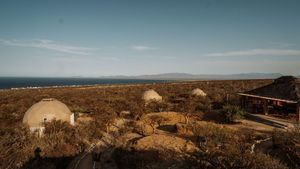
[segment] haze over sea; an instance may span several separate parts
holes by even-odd
[[[27,88],[48,87],[69,86],[82,86],[87,85],[108,84],[135,84],[154,83],[159,83],[166,82],[166,80],[152,80],[130,79],[111,79],[89,78],[58,78],[28,77],[0,77],[0,89],[6,89],[23,88]]]

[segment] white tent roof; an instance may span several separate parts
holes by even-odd
[[[66,105],[59,101],[55,99],[44,99],[30,107],[26,112],[23,119],[23,123],[27,124],[31,127],[41,127],[43,123],[44,122],[48,122],[54,119],[59,120],[70,122],[70,117],[72,114],[68,107]]]

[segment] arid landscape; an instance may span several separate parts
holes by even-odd
[[[273,80],[225,80],[223,81],[198,81],[127,85],[102,85],[87,87],[46,88],[40,89],[0,90],[0,168],[6,169],[11,168],[55,168],[59,169],[66,168],[122,168],[126,169],[141,168],[190,168],[225,169],[229,168],[236,169],[244,168],[255,169],[262,168],[269,169],[300,168],[300,131],[298,127],[288,130],[263,123],[249,118],[239,106],[240,102],[237,93],[247,91],[271,83]],[[75,115],[76,126],[58,120],[45,123],[45,130],[42,137],[32,134],[27,126],[22,123],[23,116],[29,107],[45,98],[54,98],[66,104]],[[151,88],[162,97],[161,101],[149,101],[143,100],[143,93]],[[206,95],[196,95],[191,92],[197,88],[202,90]]]
[[[2,0],[0,4],[0,169],[300,169],[300,7],[300,0],[110,0]]]

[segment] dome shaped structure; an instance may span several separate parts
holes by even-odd
[[[142,98],[147,104],[147,102],[156,101],[158,102],[162,101],[162,96],[160,96],[157,92],[152,89],[151,90],[145,91]]]
[[[28,124],[31,129],[33,128],[37,128],[42,127],[44,122],[48,122],[55,119],[68,122],[73,125],[74,123],[74,116],[66,105],[59,101],[55,99],[49,98],[51,99],[44,99],[30,107],[26,112],[23,118],[23,123]]]
[[[190,93],[194,96],[200,96],[205,97],[207,94],[202,90],[198,88],[195,89]]]

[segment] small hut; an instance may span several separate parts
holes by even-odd
[[[43,132],[44,128],[44,124],[45,122],[49,122],[52,120],[59,120],[68,122],[72,125],[74,125],[74,116],[66,105],[59,101],[55,99],[51,98],[47,99],[43,99],[39,102],[30,107],[26,112],[23,118],[23,123],[29,125],[31,131],[37,131],[41,133]]]
[[[271,84],[242,93],[238,93],[241,97],[241,106],[250,112],[254,113],[258,113],[271,114],[279,116],[289,116],[297,118],[300,122],[300,80],[292,76],[283,76],[274,80]]]

